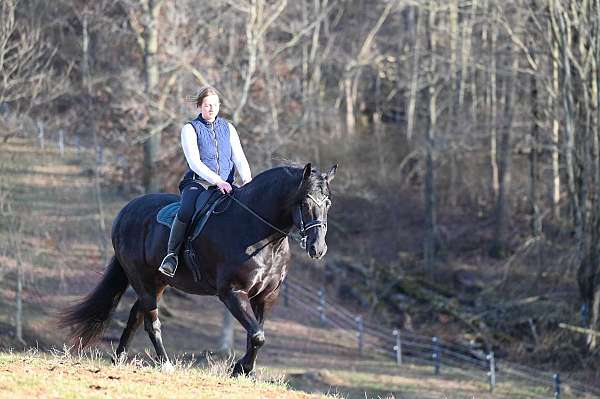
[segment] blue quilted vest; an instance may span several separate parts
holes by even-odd
[[[190,122],[195,129],[200,156],[201,161],[224,180],[232,183],[234,178],[235,168],[232,159],[232,150],[230,142],[230,136],[229,125],[227,121],[218,116],[212,124],[204,120],[200,114],[198,117]],[[198,177],[188,166],[188,170],[183,179],[198,179]]]

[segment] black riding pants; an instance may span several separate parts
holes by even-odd
[[[200,183],[194,181],[190,181],[180,185],[181,193],[181,206],[178,212],[177,217],[181,222],[186,224],[190,222],[195,210],[195,204],[198,197],[205,189]]]

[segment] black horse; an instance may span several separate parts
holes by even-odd
[[[80,340],[84,347],[100,335],[127,287],[130,283],[138,297],[130,312],[129,319],[120,339],[116,354],[118,358],[126,355],[127,346],[142,320],[159,359],[167,369],[173,369],[163,344],[157,306],[166,287],[171,286],[186,292],[199,295],[217,295],[247,332],[247,352],[234,366],[233,375],[248,374],[254,369],[258,349],[265,343],[263,328],[265,311],[275,303],[287,272],[290,255],[288,234],[295,225],[305,239],[306,249],[311,258],[320,259],[326,252],[327,213],[331,204],[329,184],[334,179],[337,164],[326,175],[314,170],[309,162],[304,168],[278,167],[266,171],[255,177],[253,181],[233,192],[228,211],[211,216],[200,235],[191,243],[200,260],[203,279],[195,281],[189,268],[181,266],[173,278],[166,277],[158,271],[158,266],[166,253],[169,230],[156,221],[157,212],[163,207],[178,200],[175,194],[148,194],[132,200],[119,213],[113,223],[112,240],[115,253],[100,283],[82,302],[71,307],[64,312],[60,321],[62,326],[73,327],[71,338]]]

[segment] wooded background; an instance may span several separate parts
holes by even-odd
[[[418,199],[415,211],[421,217],[414,233],[419,243],[413,250],[421,267],[432,280],[450,259],[461,258],[459,225],[439,222],[452,214],[465,221],[485,219],[488,233],[478,243],[487,259],[509,259],[538,244],[552,247],[557,240],[566,244],[559,268],[577,271],[577,283],[586,327],[600,330],[600,275],[598,268],[600,249],[600,173],[599,120],[600,0],[451,0],[447,1],[363,0],[217,0],[213,1],[177,0],[66,1],[3,0],[0,5],[0,134],[3,140],[63,129],[67,137],[79,137],[85,144],[106,146],[115,158],[101,184],[115,186],[132,195],[146,191],[174,190],[186,166],[179,142],[180,127],[196,115],[194,100],[200,87],[209,84],[222,91],[222,114],[236,125],[254,174],[285,161],[312,162],[325,169],[335,161],[341,163],[334,190],[336,195],[360,197],[365,220],[374,206],[388,211],[388,223],[401,226],[393,211],[406,205],[408,197]],[[395,248],[394,236],[382,235],[367,255],[386,263],[398,253],[380,255],[381,246]],[[598,350],[598,337],[591,333],[584,344],[590,354]],[[537,263],[554,262],[538,250]]]

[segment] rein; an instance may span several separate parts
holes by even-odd
[[[285,236],[289,236],[300,244],[301,248],[306,249],[307,231],[312,228],[319,227],[327,228],[327,223],[320,220],[314,220],[304,224],[302,212],[300,205],[295,208],[299,211],[300,228],[299,226],[300,237],[298,237],[282,230],[272,224],[229,193],[226,194],[226,195],[244,209],[268,226]],[[308,194],[308,197],[312,199],[317,205],[321,206],[330,201],[328,197],[321,201],[317,201],[312,195]]]
[[[258,219],[265,224],[285,236],[289,236],[300,244],[304,249],[305,245],[306,239],[305,237],[299,238],[294,235],[292,235],[288,232],[286,232],[276,227],[243,203],[228,193],[227,196],[241,207],[247,211]]]

